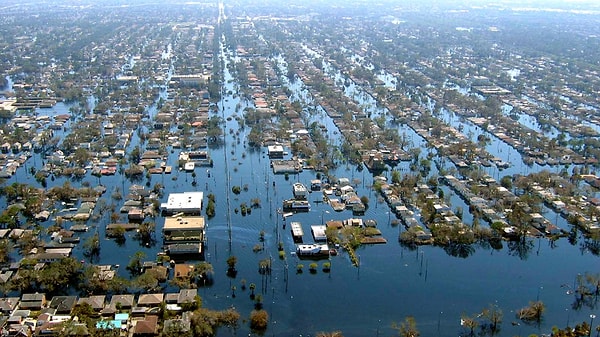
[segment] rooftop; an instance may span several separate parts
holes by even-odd
[[[204,217],[200,216],[194,216],[188,217],[179,216],[175,217],[169,217],[165,218],[164,230],[191,230],[196,229],[194,230],[204,229],[205,225],[205,221]]]
[[[163,211],[174,213],[180,212],[185,213],[199,213],[202,208],[203,192],[185,192],[181,193],[173,193],[169,194],[168,201],[160,205]]]

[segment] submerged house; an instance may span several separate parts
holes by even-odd
[[[204,217],[198,216],[190,217],[179,216],[173,217],[165,218],[165,223],[163,229],[164,243],[168,253],[172,256],[182,255],[191,256],[198,256],[203,254],[203,246],[205,239],[205,221]]]
[[[169,194],[167,202],[161,204],[161,209],[163,213],[168,214],[174,214],[181,213],[189,215],[200,215],[202,208],[203,192],[185,192],[181,193],[173,193]]]

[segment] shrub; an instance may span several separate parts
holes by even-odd
[[[269,319],[269,316],[266,310],[253,310],[250,315],[250,325],[251,329],[259,331],[263,331],[266,330]]]

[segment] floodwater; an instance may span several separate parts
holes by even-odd
[[[367,196],[370,201],[363,219],[374,219],[388,243],[358,248],[360,267],[354,267],[345,251],[331,258],[331,272],[324,272],[321,267],[327,259],[318,260],[317,273],[309,273],[308,266],[313,260],[301,260],[294,254],[295,246],[291,236],[289,222],[298,221],[304,226],[304,242],[312,242],[309,226],[335,219],[341,220],[353,217],[350,211],[336,212],[322,201],[320,191],[308,195],[312,206],[310,212],[294,214],[285,221],[277,212],[284,199],[292,198],[292,184],[299,181],[307,185],[316,177],[316,172],[306,171],[287,177],[273,174],[264,149],[252,150],[244,144],[249,127],[241,129],[235,119],[227,120],[229,116],[240,115],[244,107],[252,105],[237,94],[235,79],[226,68],[220,115],[226,120],[223,144],[209,146],[208,150],[214,162],[213,168],[196,168],[195,187],[191,174],[176,170],[170,175],[157,175],[137,181],[130,181],[119,174],[99,179],[88,174],[80,181],[70,181],[75,187],[85,182],[105,185],[108,190],[104,198],[110,203],[112,191],[119,190],[124,194],[133,183],[153,187],[157,182],[165,186],[164,202],[168,193],[194,190],[216,194],[216,217],[207,220],[206,260],[215,268],[214,285],[199,288],[204,307],[215,309],[234,307],[247,319],[254,305],[247,290],[241,290],[242,279],[256,285],[256,293],[263,295],[263,305],[271,317],[266,336],[313,336],[320,331],[341,330],[345,336],[388,336],[393,334],[392,323],[402,322],[406,316],[414,316],[422,336],[455,336],[464,331],[459,324],[462,314],[474,315],[494,303],[505,313],[499,336],[507,336],[549,333],[552,326],[588,320],[593,308],[572,309],[574,295],[568,295],[578,274],[598,273],[598,257],[585,250],[580,242],[572,246],[564,238],[552,245],[545,239],[529,240],[526,245],[517,247],[504,243],[502,249],[475,246],[470,250],[459,252],[429,246],[411,250],[401,246],[397,241],[401,228],[392,224],[394,216],[371,188],[373,177],[369,172],[343,163],[331,173],[338,178],[346,177],[353,181],[358,196]],[[157,243],[144,247],[128,232],[125,244],[119,245],[113,240],[102,239],[100,263],[124,266],[135,252],[142,250],[151,261],[161,249],[163,218],[157,217]],[[526,325],[515,318],[515,311],[537,299],[542,300],[547,309],[540,325]],[[492,137],[488,150],[497,156],[519,163],[507,145]],[[26,166],[7,182],[24,182],[38,186]],[[81,235],[83,241],[97,230],[104,239],[107,214],[94,223],[90,231]],[[241,322],[237,331],[222,327],[218,336],[250,334],[247,322]],[[234,211],[243,203],[250,204],[257,197],[261,205],[245,217]],[[228,278],[226,260],[231,254],[238,258],[236,278]],[[258,262],[264,259],[272,260],[271,275],[259,274]],[[333,129],[335,125],[321,113],[319,120],[327,125],[329,138],[340,137]],[[295,99],[310,100],[300,83],[295,83]],[[454,196],[452,208],[462,206],[466,221],[472,219],[465,204]],[[174,149],[164,161],[176,167],[178,150]],[[68,107],[60,104],[45,113],[64,113]],[[37,153],[26,165],[40,165],[43,160]],[[237,196],[229,190],[235,185],[247,187]],[[287,258],[279,259],[277,247],[281,241]],[[398,131],[417,138],[407,126]],[[65,183],[66,178],[57,178],[48,185]],[[135,131],[130,149],[140,142]],[[296,265],[304,263],[304,272],[296,273]],[[521,166],[515,165],[499,175],[515,171]],[[80,259],[82,252],[78,246],[73,254]],[[451,119],[450,124],[462,123],[466,129],[474,127]],[[264,250],[253,252],[254,245],[264,246]],[[259,240],[261,230],[265,233],[264,243]],[[119,273],[126,276],[125,268],[121,267]],[[473,129],[474,136],[483,131]],[[226,64],[232,60],[224,56]],[[167,286],[165,291],[176,291]],[[237,288],[233,297],[232,286]],[[50,219],[43,227],[52,224]]]

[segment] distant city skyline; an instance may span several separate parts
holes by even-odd
[[[591,10],[600,9],[600,2],[589,0],[531,0],[527,1],[511,0],[432,0],[428,1],[406,0],[381,0],[377,1],[361,0],[290,0],[283,1],[275,0],[248,1],[246,0],[237,0],[229,1],[225,0],[224,3],[238,3],[259,6],[269,5],[278,6],[286,6],[290,4],[306,5],[323,4],[334,6],[341,6],[363,5],[375,6],[383,4],[396,5],[419,5],[431,7],[432,6],[452,6],[457,5],[462,7],[477,6],[483,6],[491,8],[505,8],[522,9],[529,8],[564,9],[573,8],[582,10],[587,9]],[[35,0],[29,1],[5,0],[0,8],[5,8],[35,5],[62,6],[87,6],[91,5],[106,6],[120,5],[124,6],[168,4],[184,5],[205,4],[217,3],[219,1],[169,0],[162,1],[150,0]]]

